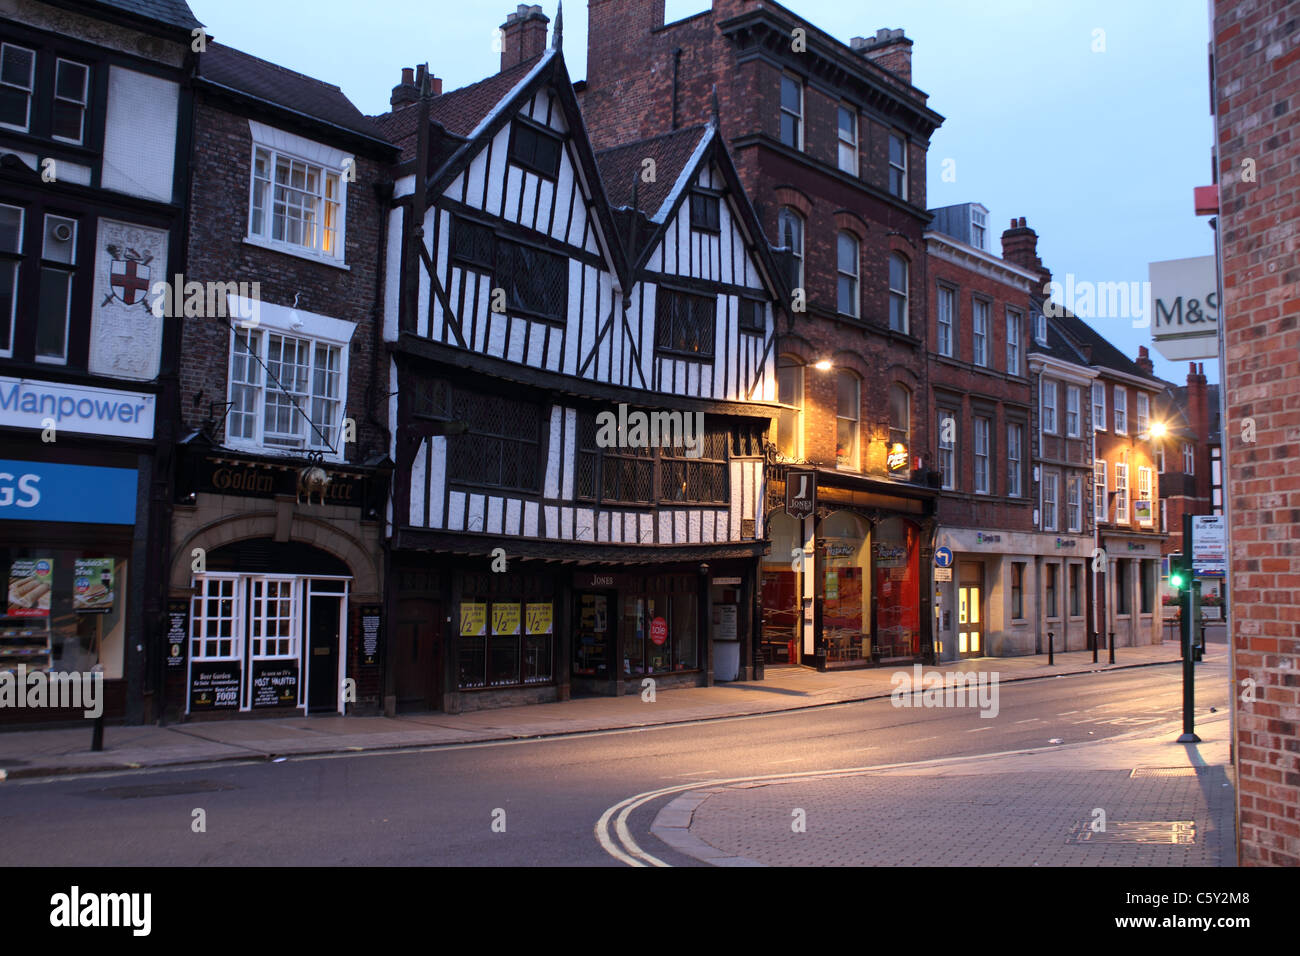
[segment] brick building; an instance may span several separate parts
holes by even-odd
[[[1300,102],[1300,51],[1294,5],[1290,0],[1218,0],[1213,4],[1212,101],[1216,116],[1215,170],[1218,187],[1220,276],[1223,294],[1223,365],[1228,404],[1223,428],[1228,443],[1227,510],[1231,532],[1230,558],[1234,688],[1253,681],[1253,700],[1233,694],[1238,804],[1239,859],[1246,865],[1300,866],[1300,617],[1300,483],[1295,464],[1300,427],[1296,365],[1300,331],[1300,270],[1297,266],[1294,229],[1300,214],[1300,185],[1296,177],[1300,140],[1295,137],[1295,112]]]
[[[376,711],[380,700],[380,652],[362,639],[380,617],[384,565],[382,523],[387,491],[387,380],[378,367],[378,307],[385,220],[382,199],[395,149],[337,88],[213,42],[199,56],[194,121],[188,262],[183,295],[168,312],[184,325],[180,367],[182,439],[178,449],[168,585],[173,621],[167,685],[167,709],[189,715],[284,712]]]
[[[184,0],[108,0],[94,4],[14,0],[0,10],[2,101],[0,105],[0,446],[0,569],[7,598],[0,606],[0,668],[69,674],[102,673],[104,716],[137,724],[154,718],[161,662],[152,639],[164,626],[163,592],[171,448],[175,441],[179,329],[155,310],[154,285],[185,266],[184,207],[189,188],[191,31],[200,27]],[[5,720],[80,720],[84,710],[38,709],[5,710]]]
[[[940,476],[937,546],[954,552],[950,581],[937,581],[940,660],[1032,652],[1038,632],[1032,556],[1037,553],[1031,459],[1036,443],[1033,428],[1034,394],[1030,356],[1034,315],[1032,293],[1041,283],[1039,273],[991,252],[987,209],[975,202],[932,210],[936,219],[925,235],[930,283],[928,328],[931,398],[928,415],[935,424],[929,453]],[[1015,231],[1008,230],[1006,242],[1014,246]]]
[[[596,0],[589,4],[588,77],[576,87],[598,149],[671,132],[709,116],[716,101],[722,130],[769,241],[787,251],[795,321],[780,337],[779,399],[785,410],[774,434],[778,462],[770,472],[768,507],[772,545],[764,570],[764,645],[768,660],[840,667],[930,656],[934,490],[930,485],[926,324],[928,287],[923,232],[930,218],[925,206],[925,160],[930,136],[943,120],[911,82],[910,43],[898,29],[843,43],[776,3],[756,0],[718,0],[700,14],[665,25],[663,0]],[[783,513],[785,474],[792,466],[817,475],[817,513],[799,522]],[[802,572],[789,557],[799,548],[807,555]]]

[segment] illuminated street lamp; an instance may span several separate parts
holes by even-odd
[[[827,372],[833,369],[833,364],[829,359],[824,359],[817,362],[814,367],[819,371],[823,372]]]

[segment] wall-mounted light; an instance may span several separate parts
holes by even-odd
[[[828,359],[824,359],[817,362],[814,367],[819,371],[823,372],[827,372],[833,369],[834,367],[833,363]]]

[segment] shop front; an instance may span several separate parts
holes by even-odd
[[[136,455],[61,451],[57,461],[37,460],[37,449],[13,443],[0,463],[0,570],[7,588],[0,609],[0,672],[100,675],[103,713],[108,720],[126,717],[128,692],[138,701],[139,689],[129,689],[128,651],[143,628],[143,527],[137,536],[137,503],[147,492],[147,477],[140,476]],[[82,720],[86,708],[55,707],[52,699],[10,710],[15,701],[4,701],[3,723]]]
[[[1100,629],[1104,637],[1114,631],[1116,646],[1141,646],[1160,643],[1162,639],[1162,610],[1160,592],[1161,568],[1165,535],[1156,533],[1102,531],[1101,546],[1106,555],[1106,575],[1099,581]]]
[[[191,449],[184,453],[174,512],[168,631],[163,652],[168,712],[196,719],[254,715],[376,713],[379,709],[384,630],[378,521],[372,517],[382,475],[351,469],[322,469],[329,491],[317,488],[316,501],[291,492],[301,483],[305,466],[272,460],[223,457],[220,453]]]
[[[762,567],[761,612],[761,646],[768,663],[798,663],[827,670],[926,660],[933,653],[931,612],[934,492],[918,485],[865,478],[822,469],[816,473],[816,503],[807,518],[791,517],[784,502],[787,473],[770,478],[769,505],[777,506],[766,519],[772,535],[772,548]]]

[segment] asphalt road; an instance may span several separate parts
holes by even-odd
[[[1181,668],[1164,666],[1002,684],[997,718],[981,718],[977,709],[895,708],[886,699],[791,713],[634,731],[408,752],[290,759],[275,764],[219,765],[0,784],[0,831],[23,838],[0,841],[0,865],[471,865],[621,865],[600,847],[592,828],[605,809],[632,795],[662,787],[738,776],[856,767],[994,752],[1107,738],[1178,718],[1181,711]],[[647,834],[660,803],[653,801],[630,816],[629,827],[638,840],[670,864],[697,865]],[[1226,707],[1226,667],[1198,665],[1197,711]],[[196,810],[202,810],[206,832],[195,832]]]

